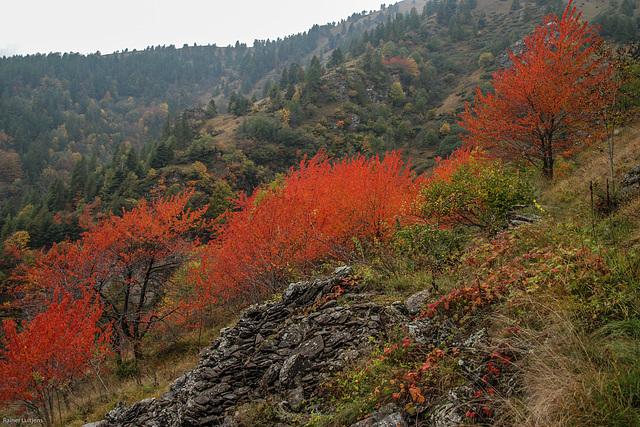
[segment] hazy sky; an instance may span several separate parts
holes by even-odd
[[[255,39],[276,39],[308,30],[314,24],[324,24],[346,18],[354,12],[378,10],[382,4],[380,0],[175,0],[109,0],[103,1],[77,0],[5,0],[0,7],[0,55],[64,52],[94,53],[99,50],[103,54],[126,49],[143,49],[149,46],[174,44],[177,48],[187,44],[228,46],[239,40],[251,46]]]

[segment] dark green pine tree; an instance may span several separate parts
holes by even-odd
[[[304,93],[307,102],[313,102],[317,99],[321,92],[322,80],[322,75],[324,70],[317,56],[314,56],[311,61],[311,63],[306,73],[305,80],[305,86]]]
[[[84,199],[84,191],[88,176],[87,169],[87,163],[86,159],[83,155],[76,163],[72,172],[70,183],[69,185],[68,202],[74,204]]]
[[[150,161],[149,166],[154,169],[159,169],[168,165],[173,161],[173,149],[171,146],[171,141],[175,140],[172,136],[166,141],[160,142],[152,153]]]
[[[218,114],[218,110],[214,100],[212,98],[205,109],[205,118],[210,119],[216,117]]]
[[[54,182],[50,185],[46,197],[46,204],[50,212],[57,212],[65,209],[68,197],[67,196],[67,190],[63,182],[60,178],[56,178]]]
[[[621,13],[629,17],[633,17],[636,4],[635,0],[634,1],[628,0],[623,0],[623,1],[620,8]]]
[[[344,62],[344,56],[342,50],[338,47],[334,49],[331,55],[328,65],[330,68],[334,68],[339,66],[340,65]]]
[[[143,173],[142,166],[137,151],[132,147],[127,153],[125,160],[125,168],[130,172],[135,173],[138,178],[142,177]]]

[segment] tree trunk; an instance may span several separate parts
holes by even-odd
[[[553,172],[554,161],[552,149],[552,144],[551,140],[547,141],[546,140],[543,142],[542,163],[542,172],[545,179],[552,182],[554,173]]]
[[[135,339],[132,343],[134,354],[134,359],[137,366],[138,361],[142,360],[143,357],[141,340]]]

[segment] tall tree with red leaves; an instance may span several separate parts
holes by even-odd
[[[603,40],[597,37],[597,29],[580,20],[580,15],[570,2],[561,19],[554,15],[546,16],[543,26],[538,26],[533,33],[524,40],[525,48],[523,53],[517,56],[510,52],[512,68],[498,70],[493,77],[493,91],[484,94],[478,87],[473,108],[468,104],[459,124],[469,132],[464,137],[466,145],[483,147],[496,156],[513,161],[527,162],[540,168],[546,179],[553,179],[554,163],[558,156],[569,155],[582,145],[603,135],[603,122],[601,117],[603,106],[610,102],[618,84],[612,77],[613,69],[606,63],[606,57],[596,54]]]
[[[172,313],[159,314],[158,308],[171,282],[172,275],[179,268],[193,259],[195,249],[200,245],[194,231],[203,225],[202,219],[207,207],[192,212],[185,207],[194,190],[190,190],[179,195],[149,203],[145,201],[131,211],[125,212],[120,216],[113,215],[90,228],[77,242],[66,242],[55,245],[48,251],[38,253],[34,264],[26,267],[17,278],[23,284],[16,289],[27,294],[26,301],[34,303],[33,310],[38,311],[43,299],[47,300],[57,287],[78,296],[90,291],[95,292],[104,306],[104,319],[114,325],[114,345],[121,351],[127,342],[132,345],[136,360],[140,358],[142,350],[142,340],[149,330]]]

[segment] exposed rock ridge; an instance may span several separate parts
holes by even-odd
[[[395,309],[369,302],[366,294],[343,294],[350,300],[348,305],[339,305],[334,297],[335,291],[353,271],[347,267],[341,267],[329,278],[291,284],[282,294],[282,300],[249,307],[235,326],[221,330],[220,337],[214,340],[211,346],[202,352],[199,364],[194,370],[186,373],[171,385],[170,390],[157,399],[147,399],[127,407],[122,403],[107,414],[102,426],[194,426],[219,425],[241,402],[276,394],[287,396],[296,390],[297,400],[308,398],[332,370],[341,368],[345,362],[358,358],[371,344],[369,337],[380,338],[388,326]]]
[[[630,170],[625,175],[619,191],[619,197],[629,197],[635,194],[640,193],[640,165],[637,165]]]

